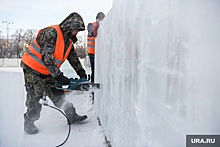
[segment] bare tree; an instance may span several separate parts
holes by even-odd
[[[12,39],[9,40],[9,44],[7,46],[7,40],[1,35],[2,33],[0,30],[0,58],[20,58],[21,53],[22,51],[22,47],[24,43],[29,44],[30,44],[32,40],[36,37],[38,31],[35,29],[29,29],[25,31],[21,29],[17,29],[15,33],[11,35]]]
[[[4,39],[4,36],[1,35],[2,33],[0,30],[0,58],[4,58],[5,56],[6,48],[7,44],[7,40]]]
[[[17,57],[18,59],[20,56],[20,54],[22,50],[22,41],[24,37],[23,32],[23,30],[21,29],[17,30],[16,31],[12,36],[12,37],[14,41],[13,49],[11,54]]]
[[[31,40],[34,40],[38,32],[38,30],[34,29],[29,29],[25,31],[24,36],[24,41],[28,44],[29,44],[33,41]]]
[[[12,39],[11,41],[10,39],[9,48],[6,47],[6,42],[2,35],[0,30],[0,57],[3,58],[19,58],[21,54],[22,50],[22,47],[24,43],[27,44],[31,44],[32,41],[36,36],[38,32],[36,29],[29,29],[25,31],[21,29],[18,29],[12,36],[11,35]],[[77,53],[78,56],[82,59],[86,57],[87,53],[85,49],[85,41],[84,41],[82,36],[78,36],[78,40],[75,44],[75,49]]]
[[[85,48],[85,44],[83,40],[82,36],[78,36],[78,40],[75,44],[75,49],[77,53],[77,54],[81,59],[85,58],[87,54]]]

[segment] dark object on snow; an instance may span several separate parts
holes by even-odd
[[[57,146],[55,147],[59,147],[63,145],[68,139],[70,134],[71,128],[70,120],[69,119],[66,114],[59,109],[55,107],[49,105],[46,99],[46,94],[43,100],[42,98],[39,102],[41,105],[47,106],[57,110],[63,114],[67,119],[69,127],[69,129],[68,134],[64,142]]]
[[[39,132],[38,128],[34,125],[34,121],[33,121],[30,119],[24,114],[24,120],[25,118],[24,127],[24,131],[28,134],[35,134]]]
[[[76,112],[74,106],[73,108],[73,104],[70,103],[68,107],[65,108],[64,112],[63,112],[59,109],[55,107],[49,105],[46,99],[46,94],[43,100],[42,98],[39,103],[42,105],[50,107],[59,111],[67,118],[68,126],[69,124],[69,129],[68,134],[64,142],[57,146],[56,147],[62,146],[68,139],[70,134],[71,128],[71,124],[79,123],[79,122],[83,121],[88,118],[86,115],[82,116],[79,116]]]
[[[75,124],[83,121],[88,118],[86,115],[80,116],[76,113],[75,108],[73,106],[73,105],[69,107],[65,110],[65,113],[69,119],[70,123],[71,124]]]

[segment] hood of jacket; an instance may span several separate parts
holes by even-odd
[[[78,13],[74,12],[72,13],[63,20],[59,25],[62,30],[63,31],[70,37],[72,37],[72,33],[71,32],[75,29],[77,29],[79,31],[84,31],[85,29],[85,27],[84,22],[82,18]]]

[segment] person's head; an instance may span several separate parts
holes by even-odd
[[[99,12],[96,17],[97,22],[98,21],[102,21],[104,19],[105,15],[103,12]]]
[[[79,31],[84,31],[85,29],[85,27],[84,22],[82,18],[78,13],[74,12],[73,12],[60,23],[60,26],[63,30],[68,36],[76,36]]]
[[[73,36],[76,36],[78,34],[79,30],[77,29],[75,29],[71,32]]]

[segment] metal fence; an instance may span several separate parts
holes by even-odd
[[[0,67],[15,67],[20,66],[20,63],[21,59],[9,59],[5,58],[5,59],[0,58]]]

